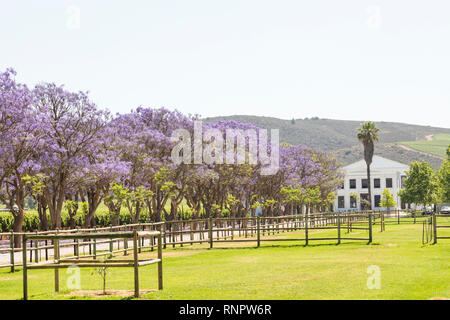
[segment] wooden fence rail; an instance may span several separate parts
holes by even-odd
[[[23,248],[22,252],[23,256],[23,299],[28,300],[28,271],[36,269],[54,269],[54,278],[55,292],[59,292],[59,269],[73,267],[134,267],[134,296],[139,298],[139,267],[158,263],[158,287],[161,291],[163,287],[162,266],[162,242],[161,231],[139,231],[135,230],[131,232],[86,233],[46,234],[24,234],[22,240]],[[77,256],[77,260],[61,258],[60,245],[60,240],[65,240],[68,239],[80,240],[90,239],[110,239],[111,241],[115,239],[131,239],[133,243],[133,259],[106,260],[104,261],[94,259],[86,260],[87,256]],[[27,265],[27,240],[51,240],[53,244],[54,255],[53,260]],[[145,238],[153,239],[157,238],[158,248],[158,252],[157,259],[151,259],[139,260],[138,255],[138,243]]]
[[[449,215],[439,214],[433,214],[431,220],[432,218],[433,244],[437,244],[439,238],[440,239],[445,240],[449,240],[450,238],[450,231],[443,235],[438,235],[442,232],[440,230],[438,234],[438,230],[442,229],[443,230],[450,228],[450,217]],[[441,219],[438,218],[443,218]]]
[[[100,228],[80,228],[69,230],[55,230],[42,232],[24,233],[0,233],[0,236],[9,236],[10,248],[0,248],[0,253],[10,253],[10,263],[0,265],[0,267],[9,267],[13,273],[16,267],[23,265],[23,259],[19,262],[13,253],[27,251],[26,257],[31,265],[40,261],[49,261],[51,256],[55,254],[55,248],[52,242],[56,235],[58,239],[58,251],[73,247],[73,256],[63,259],[68,260],[80,259],[80,257],[97,259],[97,257],[120,252],[127,256],[130,250],[134,250],[133,243],[127,238],[120,239],[107,236],[112,233],[126,233],[134,230],[141,231],[150,231],[161,230],[162,248],[207,243],[211,249],[215,243],[234,242],[255,242],[259,248],[261,242],[268,241],[304,241],[306,246],[311,241],[336,240],[339,245],[342,240],[356,240],[372,242],[372,226],[378,223],[384,228],[382,213],[375,211],[363,211],[361,212],[331,212],[302,215],[291,215],[271,217],[245,217],[215,218],[158,222],[154,223],[142,223]],[[138,254],[144,248],[148,248],[153,251],[157,246],[153,238],[148,239],[140,238],[137,244]],[[304,237],[294,239],[282,238],[269,238],[270,236],[292,231],[304,231]],[[312,236],[311,232],[317,230],[336,230],[336,236],[323,238]],[[350,233],[355,230],[363,230],[369,233],[368,237],[352,237],[343,235],[343,231]],[[28,244],[22,248],[14,248],[14,237],[24,237]],[[82,237],[74,236],[81,233],[87,234]]]

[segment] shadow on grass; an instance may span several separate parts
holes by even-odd
[[[252,250],[260,249],[258,250],[269,248],[306,248],[311,247],[309,248],[321,247],[344,246],[358,246],[365,245],[365,243],[347,242],[346,242],[338,244],[336,243],[319,243],[304,245],[306,244],[278,244],[266,245],[258,247],[254,246],[244,247],[213,247],[212,249],[208,248],[206,249],[211,251],[216,250],[243,250],[254,249]],[[374,244],[377,245],[379,244]]]

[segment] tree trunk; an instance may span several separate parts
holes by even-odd
[[[136,214],[132,215],[133,223],[135,224],[139,223],[139,220],[141,208],[141,204],[138,202],[137,201],[135,208],[135,213]]]
[[[40,225],[41,231],[48,231],[49,229],[49,223],[48,223],[46,207],[44,206],[39,202],[38,203],[38,213],[40,221]]]
[[[23,209],[19,209],[19,213],[15,214],[14,213],[13,232],[16,233],[23,232],[22,227],[23,227],[24,217],[24,213]],[[21,248],[22,244],[22,236],[15,235],[14,238],[14,247],[17,248]]]
[[[368,186],[369,202],[369,210],[372,210],[372,201],[371,186],[370,169],[370,164],[367,164],[367,182]]]

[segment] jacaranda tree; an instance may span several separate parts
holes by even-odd
[[[21,231],[25,209],[25,197],[30,196],[36,200],[42,230],[62,227],[62,210],[68,211],[69,226],[73,227],[82,220],[86,227],[95,226],[97,209],[102,202],[108,207],[111,223],[118,225],[122,208],[127,208],[134,223],[146,217],[151,221],[206,217],[243,217],[256,214],[257,209],[265,216],[307,212],[328,209],[341,178],[336,160],[329,155],[304,146],[278,145],[278,138],[269,142],[268,132],[251,124],[232,121],[220,121],[213,123],[200,123],[198,115],[191,116],[163,108],[139,108],[128,113],[111,116],[109,112],[96,106],[85,92],[73,92],[53,83],[39,84],[32,90],[14,80],[15,72],[9,69],[0,74],[0,199],[14,214],[14,231]],[[186,209],[189,215],[180,213],[180,206]],[[47,210],[50,218],[47,222]]]

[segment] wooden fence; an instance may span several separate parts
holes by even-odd
[[[163,248],[206,243],[211,248],[220,243],[229,242],[254,242],[258,248],[263,241],[300,241],[307,245],[312,241],[335,240],[338,244],[345,240],[365,241],[372,242],[372,229],[374,225],[380,224],[380,231],[384,231],[384,221],[382,212],[372,211],[362,212],[333,212],[270,217],[218,218],[187,220],[168,221],[156,223],[144,223],[98,228],[63,230],[57,230],[29,233],[0,233],[0,237],[9,238],[9,248],[0,248],[0,253],[9,253],[9,263],[0,264],[0,268],[11,268],[12,273],[17,266],[23,266],[23,259],[17,258],[14,253],[27,251],[26,257],[29,265],[36,264],[42,261],[49,261],[51,256],[55,256],[54,244],[50,239],[42,236],[67,235],[58,245],[63,254],[73,254],[69,259],[90,258],[97,259],[97,257],[121,252],[126,256],[134,247],[128,238],[123,239],[93,236],[98,234],[118,232],[139,231],[154,231],[161,230],[161,244]],[[152,251],[158,246],[153,237],[146,239],[141,237],[136,245],[139,254],[144,247]],[[272,237],[280,233],[302,231],[302,237],[295,238]],[[336,235],[329,237],[317,237],[311,234],[321,230],[336,230]],[[23,237],[27,243],[21,248],[14,248],[14,237]],[[363,231],[369,235],[360,237],[350,236],[353,231]],[[79,233],[90,235],[82,239],[78,238],[71,239],[70,235]]]
[[[423,215],[421,212],[412,210],[400,210],[394,209],[396,210],[391,210],[375,211],[379,214],[382,215],[385,220],[384,224],[390,224],[388,225],[397,224],[414,224],[421,223],[428,218],[432,217],[432,214]]]
[[[162,244],[160,231],[139,231],[135,230],[132,232],[126,232],[88,233],[42,234],[27,234],[23,235],[23,294],[23,300],[28,300],[28,271],[34,269],[54,269],[54,276],[55,292],[59,292],[59,269],[64,268],[68,268],[73,266],[80,267],[134,267],[134,296],[139,298],[139,267],[158,263],[158,289],[162,290]],[[67,257],[61,258],[60,247],[60,240],[68,239],[77,241],[79,240],[104,239],[106,238],[111,240],[118,239],[132,239],[133,243],[133,259],[119,259],[103,261],[94,259],[86,260],[87,256],[82,256],[78,255],[71,257]],[[37,262],[31,265],[27,265],[27,240],[51,240],[53,243],[54,256],[52,260],[43,262]],[[158,244],[158,259],[151,259],[139,260],[138,255],[138,242],[142,239],[148,238],[154,240],[156,236]]]
[[[436,244],[438,241],[438,239],[446,240],[450,239],[450,232],[443,231],[450,228],[450,215],[440,214],[433,214],[432,219],[433,240],[433,244]],[[443,233],[443,235],[440,234]]]

